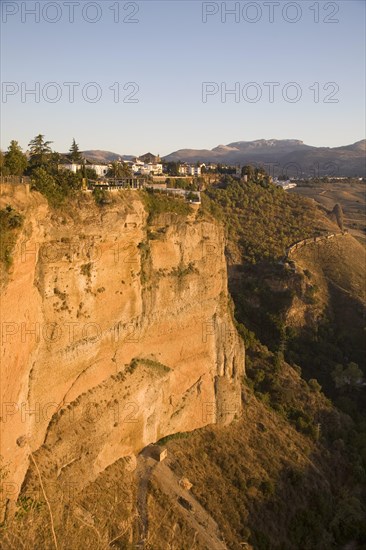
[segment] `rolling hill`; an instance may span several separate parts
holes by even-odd
[[[87,160],[98,163],[109,163],[120,159],[125,160],[131,160],[133,157],[133,155],[123,155],[115,153],[110,151],[98,150],[89,150],[87,151],[83,151],[83,155]]]

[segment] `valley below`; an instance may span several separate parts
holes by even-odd
[[[321,205],[329,210],[333,208],[334,204],[341,204],[344,215],[344,225],[352,235],[364,242],[366,238],[365,211],[365,182],[354,180],[347,183],[344,181],[339,182],[333,181],[328,183],[320,182],[316,184],[306,185],[298,184],[296,188],[290,191],[290,193],[297,193],[305,197],[311,198]]]

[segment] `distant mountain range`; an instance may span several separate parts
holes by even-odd
[[[113,152],[101,150],[90,150],[88,151],[83,151],[83,155],[87,160],[92,161],[96,163],[100,162],[101,163],[109,163],[121,159],[125,161],[135,158],[134,155],[126,155],[118,154]]]
[[[309,146],[298,140],[278,140],[274,139],[268,140],[263,140],[234,142],[227,145],[220,145],[211,150],[182,149],[165,156],[162,160],[171,161],[217,163],[237,165],[251,164],[265,167],[272,175],[278,175],[284,172],[288,175],[301,175],[366,176],[366,139],[350,145],[335,148]],[[100,162],[110,162],[119,158],[130,160],[133,156],[121,155],[106,151],[85,151],[85,155],[88,159]]]
[[[298,140],[273,140],[241,141],[219,146],[211,150],[205,150],[183,149],[170,154],[164,160],[170,161],[205,162],[232,164],[250,164],[268,166],[275,175],[285,172],[291,172],[290,176],[298,172],[308,175],[318,172],[321,176],[327,174],[335,176],[345,175],[349,176],[358,175],[362,176],[366,175],[366,164],[365,160],[366,140],[359,141],[351,145],[333,148],[309,146]]]

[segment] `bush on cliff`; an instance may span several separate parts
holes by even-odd
[[[23,216],[15,210],[8,204],[6,207],[0,210],[0,230],[1,234],[0,245],[0,261],[4,264],[6,268],[9,268],[12,262],[11,254],[14,247],[19,230],[23,224]]]
[[[50,205],[55,208],[61,207],[64,203],[66,199],[75,196],[76,192],[81,189],[81,179],[79,176],[68,171],[64,171],[54,174],[53,174],[44,167],[39,167],[34,170],[32,174],[32,189],[40,192],[46,197]]]
[[[155,217],[165,213],[178,214],[176,215],[187,216],[192,212],[192,208],[183,198],[170,196],[164,193],[156,192],[152,190],[147,190],[141,193],[145,207],[148,213],[148,224],[152,223]]]

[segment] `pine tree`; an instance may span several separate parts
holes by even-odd
[[[26,156],[23,152],[17,141],[12,140],[9,146],[7,151],[4,156],[4,171],[11,175],[19,176],[23,175],[28,163]]]
[[[50,146],[53,142],[44,140],[45,135],[39,134],[32,140],[30,142],[28,146],[30,147],[30,164],[32,168],[37,167],[44,166],[50,160],[52,151]]]
[[[74,163],[81,163],[83,159],[79,149],[79,147],[75,140],[75,138],[73,138],[73,141],[69,151],[69,156],[70,160]]]

